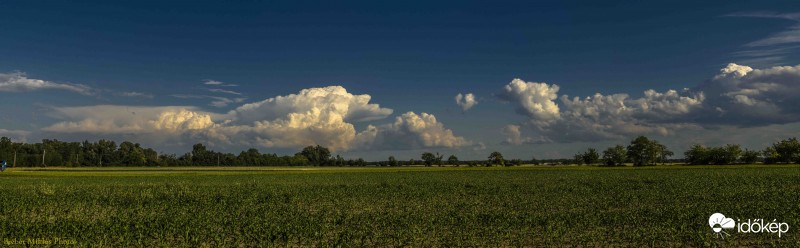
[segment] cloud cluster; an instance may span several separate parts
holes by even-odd
[[[376,126],[370,125],[361,132],[357,132],[353,122],[383,119],[391,115],[393,111],[370,102],[372,96],[351,94],[339,85],[330,87],[305,89],[296,94],[275,97],[240,106],[224,114],[207,113],[191,107],[172,106],[166,107],[140,107],[103,105],[97,106],[56,108],[51,117],[65,120],[42,129],[49,132],[71,133],[129,134],[142,135],[164,139],[185,140],[190,139],[227,145],[296,148],[311,145],[323,145],[335,151],[346,150],[367,150],[379,147],[402,149],[430,147],[456,147],[472,144],[462,137],[456,136],[432,115],[426,113],[418,114],[409,112],[397,117],[394,123]]]
[[[458,106],[462,109],[462,112],[465,112],[474,106],[478,103],[475,97],[472,93],[468,93],[464,95],[460,93],[455,96],[455,101]]]
[[[368,126],[366,130],[359,134],[357,141],[362,148],[369,149],[414,149],[430,147],[444,147],[448,148],[466,146],[473,144],[464,138],[454,135],[451,129],[446,129],[442,123],[437,121],[434,115],[426,113],[417,114],[413,112],[408,112],[400,116],[396,117],[394,123],[380,126]]]
[[[24,73],[18,72],[13,73],[0,73],[0,91],[11,92],[20,92],[42,90],[48,89],[65,90],[85,95],[93,95],[93,89],[85,85],[79,84],[57,83],[49,81],[29,78]]]
[[[269,147],[299,147],[307,145],[319,144],[335,150],[343,150],[352,149],[356,136],[356,128],[351,122],[380,119],[385,118],[393,112],[391,109],[382,108],[377,104],[369,103],[371,96],[367,95],[353,95],[340,86],[328,86],[330,87],[305,89],[296,94],[292,94],[285,96],[279,96],[252,103],[245,104],[227,113],[227,125],[213,131],[212,137],[229,142],[243,142]]]
[[[681,93],[672,90],[662,93],[651,90],[645,91],[642,98],[632,98],[627,94],[604,95],[599,93],[583,98],[566,96],[557,97],[559,86],[544,83],[526,82],[516,79],[504,87],[504,92],[499,97],[515,104],[519,113],[530,118],[523,125],[538,134],[538,138],[524,137],[519,125],[509,125],[502,131],[507,137],[506,144],[517,144],[551,142],[593,141],[623,138],[632,135],[655,133],[668,136],[670,129],[688,125],[665,122],[669,120],[682,118],[700,105],[704,99],[703,95],[686,91]]]
[[[706,92],[709,98],[705,107],[705,115],[699,115],[705,123],[740,126],[757,126],[773,124],[782,124],[800,121],[800,100],[797,96],[800,92],[800,66],[777,66],[765,69],[754,69],[750,67],[731,63],[720,71],[713,79],[699,86],[694,90]]]
[[[632,98],[627,94],[604,95],[599,93],[583,98],[563,95],[556,101],[558,86],[515,79],[504,87],[504,92],[498,96],[515,104],[519,113],[528,117],[528,121],[522,124],[527,130],[515,125],[508,126],[502,131],[508,138],[505,143],[512,144],[530,143],[534,140],[563,142],[608,140],[646,134],[670,135],[676,130],[726,126],[749,127],[800,122],[800,100],[796,97],[800,92],[800,66],[778,66],[766,69],[758,69],[730,63],[711,79],[693,88],[680,91],[668,90],[664,93],[646,89],[641,98]],[[523,130],[539,134],[539,138],[523,137]]]
[[[65,120],[51,125],[42,129],[43,131],[63,133],[93,133],[118,134],[171,133],[179,133],[190,130],[204,129],[212,126],[213,122],[210,114],[201,112],[192,107],[182,106],[149,107],[141,106],[96,105],[98,106],[72,107],[64,107],[54,108],[50,115],[55,118]]]

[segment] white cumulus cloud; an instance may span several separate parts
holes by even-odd
[[[396,117],[394,123],[380,126],[368,126],[364,132],[358,134],[358,142],[362,147],[372,149],[415,149],[433,147],[443,147],[448,148],[466,146],[473,143],[462,137],[454,135],[453,131],[444,127],[444,124],[438,121],[434,115],[426,113],[417,114],[413,112],[407,112],[400,116]]]
[[[457,105],[461,108],[463,112],[467,111],[478,103],[475,97],[472,93],[468,93],[464,95],[460,93],[455,96],[455,101]]]
[[[371,96],[366,94],[360,95],[355,95],[348,92],[344,87],[338,86],[327,86],[329,87],[304,89],[297,94],[292,94],[285,96],[279,96],[253,103],[245,104],[231,111],[236,123],[251,123],[255,121],[268,120],[287,117],[289,114],[296,113],[302,114],[317,111],[321,113],[328,113],[339,116],[344,121],[365,121],[382,119],[392,114],[393,110],[386,108],[381,108],[378,104],[370,103]]]
[[[526,82],[520,79],[514,79],[509,84],[504,87],[504,92],[498,96],[502,99],[517,104],[517,109],[518,113],[524,114],[530,117],[534,121],[539,123],[539,125],[545,125],[560,118],[560,112],[559,107],[555,101],[558,97],[559,86],[554,84],[550,85],[545,83],[531,82]]]

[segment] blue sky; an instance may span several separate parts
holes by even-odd
[[[800,46],[800,7],[790,1],[733,2],[727,1],[651,1],[605,2],[523,1],[396,2],[370,1],[339,3],[302,1],[200,2],[87,2],[3,1],[0,8],[0,104],[0,134],[31,142],[50,137],[64,140],[129,139],[166,152],[181,152],[202,141],[213,149],[234,152],[251,146],[267,152],[292,153],[302,146],[315,143],[331,146],[345,156],[379,159],[391,155],[416,159],[421,151],[436,151],[472,159],[483,158],[495,149],[511,157],[566,157],[584,148],[623,144],[636,135],[647,135],[663,141],[679,154],[692,143],[711,145],[738,143],[757,150],[779,139],[798,135],[800,114],[795,104],[800,87],[797,50]],[[455,103],[455,95],[472,93],[478,103],[465,110]]]

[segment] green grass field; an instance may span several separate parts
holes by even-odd
[[[124,246],[210,247],[223,246],[493,246],[800,246],[800,167],[796,165],[776,166],[671,166],[639,168],[553,167],[475,168],[218,168],[16,168],[0,173],[0,237],[5,243],[29,239],[89,246],[119,247]],[[715,236],[708,225],[708,217],[716,211],[737,218],[761,218],[786,222],[792,228],[781,237],[768,233],[733,233],[724,239]]]

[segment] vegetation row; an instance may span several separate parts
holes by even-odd
[[[29,143],[13,142],[7,137],[0,138],[0,160],[6,161],[10,167],[57,166],[252,166],[302,166],[306,165],[321,166],[407,166],[411,165],[440,166],[446,165],[457,166],[513,166],[525,164],[580,164],[604,166],[622,166],[629,164],[636,166],[644,166],[675,162],[696,165],[750,164],[760,162],[767,164],[786,163],[800,163],[800,142],[795,138],[782,140],[760,151],[743,149],[737,144],[730,144],[719,147],[708,147],[696,144],[685,151],[683,159],[668,159],[675,154],[664,145],[655,140],[642,136],[632,140],[628,146],[618,145],[608,148],[600,152],[594,148],[590,148],[585,152],[576,154],[570,159],[558,159],[538,160],[534,157],[529,160],[515,159],[506,160],[500,152],[495,151],[490,153],[486,160],[461,161],[455,155],[451,155],[445,160],[443,154],[427,152],[421,154],[420,159],[399,160],[390,155],[386,161],[366,161],[362,158],[354,159],[345,159],[339,155],[333,156],[328,148],[320,146],[308,146],[292,156],[287,155],[281,156],[274,153],[262,153],[253,147],[238,154],[219,152],[207,149],[203,144],[194,144],[192,150],[182,155],[159,153],[151,148],[146,148],[137,143],[125,141],[117,145],[114,141],[102,140],[95,142],[67,142],[45,139],[40,143]]]

